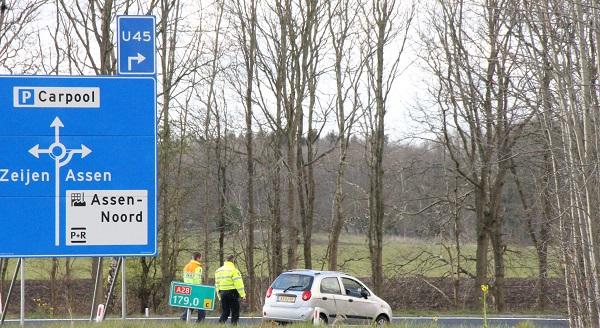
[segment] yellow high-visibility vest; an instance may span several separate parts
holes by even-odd
[[[202,283],[202,267],[200,262],[193,260],[192,260],[184,267],[183,272],[183,277],[184,283],[199,285]]]
[[[244,298],[246,295],[242,278],[239,270],[235,266],[233,262],[226,261],[223,266],[216,270],[215,275],[215,285],[217,292],[223,291],[232,290],[236,289],[241,297]]]

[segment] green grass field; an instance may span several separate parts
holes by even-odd
[[[75,323],[69,326],[72,327],[84,327],[107,328],[182,328],[189,327],[208,328],[221,327],[220,325],[210,324],[195,324],[189,325],[182,322],[165,322],[161,323],[153,322],[143,322],[129,321],[123,322],[116,320],[114,321],[106,321],[100,324],[94,323]],[[392,324],[386,327],[393,328],[435,328],[440,327],[436,324],[426,325],[400,324]],[[263,323],[259,325],[253,325],[243,326],[241,327],[260,328],[270,328],[281,327],[276,325],[267,323]],[[311,328],[315,326],[309,324],[291,324],[284,327],[293,328]],[[536,328],[533,324],[526,322],[516,325],[516,328]],[[56,328],[64,327],[64,324],[60,325],[47,325],[46,327]],[[494,328],[507,327],[505,326],[490,325],[487,327]]]
[[[454,249],[450,251],[438,241],[428,241],[395,237],[388,237],[384,246],[384,269],[387,277],[406,275],[420,275],[428,277],[437,277],[448,276],[452,269],[451,262],[456,262]],[[366,239],[362,236],[350,235],[343,235],[340,242],[339,270],[360,277],[369,277],[371,272],[368,247]],[[537,260],[533,247],[509,245],[506,255],[506,278],[513,278],[535,277],[537,271]],[[49,279],[52,263],[51,259],[26,259],[26,279]],[[318,269],[326,268],[325,255],[327,251],[327,234],[316,234],[313,238],[313,268]],[[91,278],[91,258],[75,258],[70,261],[72,278]],[[201,250],[202,241],[192,236],[188,236],[184,241],[185,249],[190,249],[181,253],[178,260],[180,268],[189,260],[191,250]],[[474,273],[475,263],[472,259],[475,253],[475,245],[471,244],[462,245],[462,253],[461,266]],[[257,270],[259,274],[266,275],[268,271],[268,256],[258,238],[256,255]],[[226,253],[243,254],[242,249],[235,246],[241,243],[236,235],[227,238]],[[210,275],[218,267],[216,249],[209,253],[207,265]],[[128,264],[128,275],[135,276],[140,267],[136,259],[129,259]],[[559,270],[557,257],[551,254],[550,258],[551,270],[551,275],[556,275]],[[58,277],[65,275],[65,261],[59,260]],[[9,277],[17,260],[10,260]],[[243,270],[242,258],[237,265]],[[302,255],[301,244],[297,254]],[[490,253],[490,266],[494,263]],[[298,265],[303,266],[303,262],[301,258]],[[105,261],[107,269],[110,261]]]

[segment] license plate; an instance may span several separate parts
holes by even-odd
[[[277,297],[277,301],[280,302],[290,303],[294,303],[296,298],[295,296],[284,296],[282,295]]]

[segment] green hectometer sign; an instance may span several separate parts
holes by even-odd
[[[175,307],[179,307],[199,309],[210,310],[214,310],[215,292],[215,286],[196,285],[179,282],[172,282],[170,292],[169,305]]]

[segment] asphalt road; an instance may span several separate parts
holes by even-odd
[[[456,316],[424,317],[393,317],[393,323],[405,323],[419,325],[424,325],[436,322],[438,327],[459,327],[463,328],[472,327],[483,327],[483,318],[474,316]],[[513,327],[522,322],[528,322],[532,323],[537,327],[560,328],[569,328],[569,323],[567,319],[557,316],[494,316],[487,319],[490,326],[507,327]],[[69,323],[73,321],[78,322],[84,322],[89,321],[86,319],[26,319],[25,326],[52,324]],[[257,324],[261,322],[261,317],[240,317],[240,324],[244,325]],[[126,320],[173,321],[180,319],[175,317],[161,318],[145,318],[129,318]],[[5,320],[5,326],[14,326],[20,324],[18,319]],[[208,322],[213,323],[217,323],[217,317],[207,317]],[[106,320],[121,320],[112,318]]]

